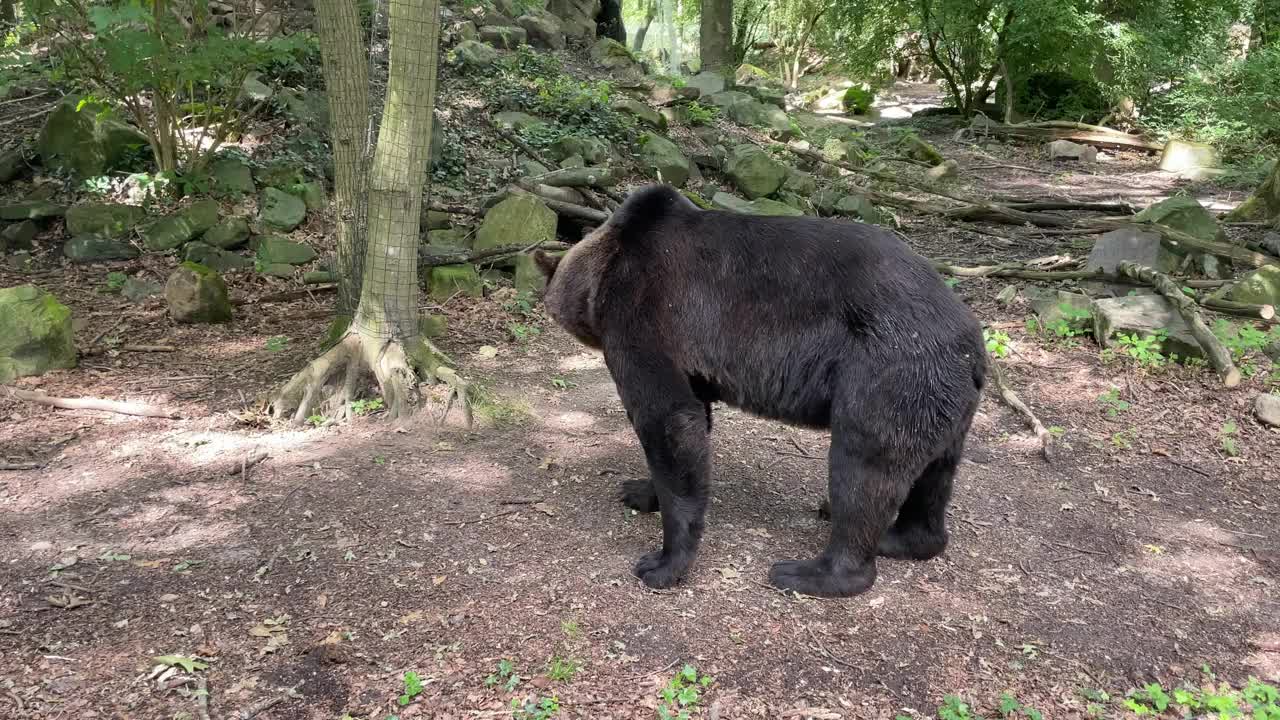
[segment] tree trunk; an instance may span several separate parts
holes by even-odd
[[[650,0],[646,10],[644,22],[638,30],[635,36],[633,44],[633,51],[637,54],[642,52],[646,37],[651,26],[658,13],[658,9],[657,0]]]
[[[466,385],[443,363],[446,359],[418,333],[417,295],[418,291],[417,258],[423,185],[427,167],[436,80],[439,0],[391,0],[389,15],[389,66],[386,95],[377,145],[366,175],[364,131],[368,116],[367,64],[356,5],[346,0],[316,0],[317,21],[333,124],[331,129],[335,167],[335,205],[339,214],[340,281],[347,297],[359,297],[350,325],[337,334],[334,346],[297,374],[268,400],[274,417],[291,416],[295,425],[304,422],[325,402],[336,420],[348,418],[360,376],[370,370],[377,382],[389,417],[396,418],[408,413],[417,399],[417,376],[448,382],[452,387],[449,403],[456,397],[467,407]],[[368,241],[366,249],[358,246],[362,229]],[[367,198],[367,215],[361,213],[361,198]]]
[[[732,63],[733,37],[733,0],[703,0],[701,9],[699,47],[701,69],[720,72],[726,69]]]
[[[1277,160],[1268,177],[1252,196],[1225,217],[1230,221],[1280,222],[1280,160]]]
[[[9,28],[16,24],[15,0],[0,0],[0,22],[5,28]]]

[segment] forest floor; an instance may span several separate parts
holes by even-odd
[[[815,512],[825,488],[825,435],[716,409],[714,497],[700,556],[688,580],[671,592],[651,592],[629,574],[632,563],[660,541],[658,519],[625,511],[616,498],[620,480],[644,476],[643,459],[602,361],[540,317],[516,317],[495,297],[445,303],[450,329],[441,344],[493,395],[473,430],[423,414],[395,429],[373,413],[348,425],[297,430],[267,426],[251,405],[317,353],[332,294],[279,303],[247,303],[226,326],[174,326],[159,300],[135,306],[102,291],[104,268],[60,267],[54,260],[32,275],[0,270],[0,286],[34,281],[73,307],[84,357],[79,368],[20,383],[56,395],[142,400],[178,410],[177,421],[47,409],[0,398],[0,460],[36,467],[0,473],[0,715],[5,718],[231,718],[237,709],[266,720],[511,717],[511,698],[558,697],[561,718],[654,718],[661,688],[687,663],[714,679],[701,697],[702,717],[881,718],[930,716],[946,694],[959,694],[989,712],[1003,691],[1052,718],[1084,717],[1090,699],[1151,683],[1199,682],[1203,666],[1239,686],[1249,676],[1280,681],[1280,433],[1262,428],[1249,411],[1263,372],[1229,392],[1205,369],[1151,370],[1101,358],[1092,341],[1053,341],[1026,332],[1024,301],[996,302],[1006,280],[966,279],[956,289],[988,325],[1009,332],[1013,353],[1002,362],[1011,382],[1046,424],[1062,429],[1060,457],[1048,465],[1021,418],[990,395],[984,400],[968,445],[951,515],[952,543],[944,556],[926,563],[882,561],[874,589],[850,600],[819,600],[783,595],[766,584],[770,562],[816,554],[827,531]],[[934,137],[962,166],[1017,165],[966,172],[961,182],[992,196],[1021,194],[1149,203],[1177,186],[1146,156],[1126,155],[1096,166],[1053,168],[1009,144],[996,157]],[[908,221],[902,234],[924,256],[1011,259],[1080,252],[1069,238],[1015,232],[1012,241],[930,221]],[[155,672],[156,656],[198,657],[206,669]],[[148,256],[127,266],[164,278],[172,259]],[[421,693],[400,707],[407,670],[421,678]],[[112,349],[118,343],[167,345],[173,352],[137,353]],[[246,281],[232,281],[233,294],[253,299],[269,289]],[[542,328],[523,343],[509,339],[513,321]],[[263,451],[269,458],[246,468],[240,461]]]

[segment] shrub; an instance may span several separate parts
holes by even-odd
[[[874,102],[875,96],[873,91],[857,86],[852,86],[846,90],[841,101],[846,112],[857,114],[864,114],[868,112]]]

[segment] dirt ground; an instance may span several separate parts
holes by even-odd
[[[629,574],[633,562],[660,542],[658,518],[626,512],[616,499],[619,481],[644,476],[643,459],[600,358],[542,320],[542,333],[524,344],[511,341],[501,297],[445,305],[451,328],[443,343],[468,375],[492,389],[496,406],[473,430],[423,414],[395,429],[374,414],[344,426],[299,430],[267,427],[249,406],[315,354],[332,297],[321,295],[283,304],[251,301],[278,288],[233,281],[234,294],[250,299],[232,324],[216,327],[174,326],[158,301],[133,306],[98,290],[108,269],[144,270],[162,279],[173,260],[154,258],[102,267],[60,267],[52,244],[33,275],[0,271],[0,286],[34,281],[73,306],[82,349],[102,339],[78,369],[20,383],[56,395],[141,400],[176,408],[183,419],[169,420],[47,409],[0,398],[0,460],[37,467],[0,474],[0,718],[259,718],[270,720],[509,717],[512,697],[557,696],[563,718],[654,718],[660,687],[686,662],[714,679],[702,700],[701,717],[884,718],[930,714],[946,694],[963,695],[987,711],[1004,690],[1053,718],[1085,717],[1085,690],[1123,691],[1146,682],[1195,679],[1204,665],[1231,682],[1280,679],[1279,434],[1256,423],[1249,408],[1263,381],[1223,392],[1210,372],[1178,369],[1153,373],[1102,359],[1093,343],[1055,343],[1026,334],[1022,299],[1009,308],[994,300],[1004,280],[968,279],[956,288],[986,322],[1011,334],[1014,353],[1002,361],[1011,382],[1045,423],[1063,430],[1058,460],[1046,464],[1020,416],[989,395],[972,431],[951,515],[952,542],[945,556],[927,563],[881,561],[877,586],[856,599],[818,600],[782,595],[765,583],[770,562],[816,554],[827,531],[815,512],[825,487],[825,437],[717,408],[714,497],[701,554],[688,581],[672,592],[651,592]],[[1054,174],[998,167],[965,175],[993,195],[1054,194],[1146,204],[1174,188],[1148,158],[1125,156],[1113,163]],[[1071,238],[977,235],[967,229],[909,222],[903,233],[922,255],[1001,259],[1073,252]],[[957,154],[963,165],[1032,163],[1004,147]],[[513,693],[485,681],[505,658],[523,679]],[[156,656],[196,657],[207,669],[156,673]],[[420,675],[423,691],[405,708],[396,702],[410,669]],[[132,353],[109,349],[112,341],[173,346],[169,353]],[[1129,408],[1111,413],[1098,397],[1114,387]],[[1223,451],[1222,427],[1235,422],[1236,458]]]

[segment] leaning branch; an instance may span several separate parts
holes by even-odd
[[[1204,351],[1208,360],[1222,379],[1225,386],[1229,388],[1236,387],[1241,381],[1241,374],[1234,366],[1230,352],[1220,340],[1210,331],[1197,310],[1195,302],[1184,294],[1178,284],[1169,277],[1150,268],[1126,261],[1119,264],[1119,273],[1151,285],[1173,304],[1186,323],[1191,333]]]
[[[176,419],[181,416],[174,410],[140,403],[121,402],[96,398],[62,398],[50,396],[43,393],[23,390],[7,386],[0,386],[11,398],[57,408],[79,410],[94,410],[134,416]]]
[[[1026,419],[1040,443],[1042,455],[1046,461],[1052,463],[1054,459],[1054,448],[1053,437],[1038,418],[1020,398],[1008,383],[999,364],[994,358],[989,358],[989,367],[998,392],[1002,400]]]
[[[540,249],[556,251],[569,249],[567,244],[558,242],[544,242],[532,247],[528,245],[509,245],[477,251],[459,250],[455,252],[439,252],[423,253],[419,255],[419,267],[423,268],[459,264],[471,264],[498,257],[517,254],[535,249]]]

